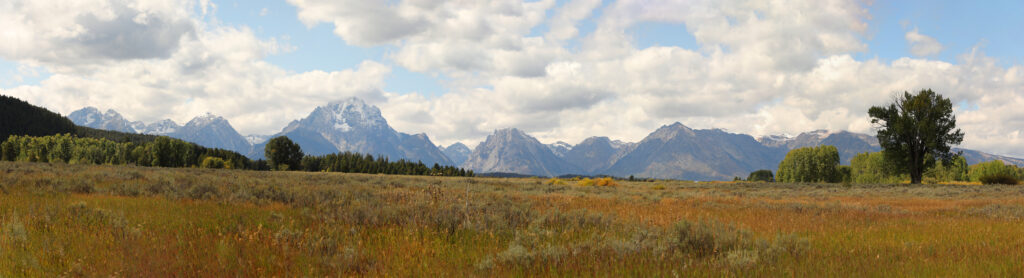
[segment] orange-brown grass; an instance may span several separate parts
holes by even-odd
[[[328,173],[262,172],[0,162],[0,277],[43,276],[356,276],[923,276],[1024,276],[1024,186],[779,184],[767,183],[620,182],[614,187],[553,185],[541,179],[415,177]]]

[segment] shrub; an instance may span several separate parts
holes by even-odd
[[[15,246],[23,247],[27,244],[28,240],[28,234],[24,225],[16,218],[15,218],[5,224],[3,228],[3,234],[7,239],[11,243]]]
[[[107,192],[113,195],[120,196],[128,196],[133,197],[141,195],[142,192],[140,188],[141,186],[125,183],[116,183],[111,185],[111,186],[107,188]]]
[[[605,177],[603,178],[599,178],[595,180],[596,185],[599,186],[617,186],[619,185],[613,178],[609,177]]]
[[[712,221],[701,221],[695,224],[691,222],[683,220],[675,224],[668,233],[669,249],[677,251],[684,254],[691,254],[697,257],[702,257],[716,255],[748,246],[753,244],[753,236],[749,231],[735,228],[735,227],[718,222]]]
[[[850,172],[851,178],[853,183],[865,184],[872,183],[898,183],[904,178],[894,169],[898,168],[884,158],[884,152],[873,152],[871,153],[861,153],[854,156],[851,161]]]
[[[76,179],[67,184],[64,185],[64,190],[72,193],[83,194],[87,194],[92,193],[96,191],[93,185],[89,182],[82,179]]]
[[[992,160],[994,161],[984,162],[969,166],[969,176],[972,181],[979,181],[985,184],[991,184],[983,182],[981,178],[985,177],[992,182],[1009,182],[1009,178],[1013,178],[1016,179],[1017,170],[1014,165],[1008,165],[999,160]]]
[[[218,157],[206,157],[202,162],[200,166],[202,168],[206,168],[221,169],[226,168],[227,164],[226,161]]]
[[[593,186],[595,185],[595,181],[589,178],[584,178],[577,181],[577,185],[582,186]]]
[[[546,184],[551,185],[564,185],[567,183],[563,180],[558,178],[552,178],[547,181],[546,180]]]
[[[979,177],[979,181],[983,184],[1000,184],[1015,185],[1020,182],[1013,176],[1006,173],[995,173]]]
[[[748,268],[756,265],[759,259],[759,253],[754,250],[735,250],[729,251],[726,255],[726,261],[729,266],[733,268],[740,268],[738,269]]]
[[[767,182],[775,182],[774,176],[771,170],[765,170],[758,170],[750,173],[746,181],[756,182],[754,181]]]
[[[193,186],[192,186],[188,192],[188,197],[195,199],[214,199],[219,197],[219,193],[218,189],[214,186],[209,184],[198,184]]]

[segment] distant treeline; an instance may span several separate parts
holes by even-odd
[[[268,169],[265,162],[253,161],[242,155],[232,151],[204,147],[177,139],[162,136],[156,137],[150,142],[137,143],[127,142],[116,142],[102,138],[83,138],[68,134],[38,137],[13,135],[0,144],[0,159],[8,161],[46,162],[58,162],[74,164],[105,164],[114,165],[133,164],[143,166],[176,167],[199,167],[206,158],[217,158],[224,161],[223,168],[244,169]]]
[[[388,174],[409,175],[452,176],[474,176],[474,172],[452,166],[441,166],[435,163],[433,167],[429,167],[421,162],[412,162],[404,160],[391,161],[386,157],[379,157],[375,158],[371,155],[348,152],[332,154],[317,156],[307,155],[302,158],[301,163],[301,169],[305,171],[339,172],[346,173]]]
[[[872,183],[899,183],[911,179],[908,175],[899,171],[899,165],[893,165],[885,158],[885,152],[862,153],[853,157],[850,166],[839,165],[839,153],[833,145],[793,149],[779,165],[775,178],[778,182],[833,182]],[[966,159],[961,156],[956,156],[948,162],[926,156],[926,168],[923,174],[924,181],[928,183],[959,182],[971,182],[1013,184],[1024,179],[1024,169],[996,160],[968,166]],[[767,170],[759,170],[759,176],[765,176],[761,180],[771,180],[771,172]]]
[[[86,138],[100,138],[110,140],[116,142],[128,142],[138,144],[151,142],[161,136],[145,134],[129,133],[114,131],[98,129],[82,126],[75,126],[75,136]]]
[[[219,168],[261,170],[271,170],[264,160],[252,160],[233,151],[204,147],[181,140],[162,136],[154,136],[153,141],[139,143],[127,142],[116,142],[102,138],[83,138],[65,134],[38,137],[13,135],[0,144],[0,161],[53,162],[74,164],[121,165],[130,164],[142,166]],[[385,157],[375,158],[369,155],[347,152],[318,156],[303,156],[300,168],[305,171],[380,174],[449,176],[473,176],[474,172],[451,166],[442,166],[435,164],[431,168],[420,162],[411,162],[403,160],[390,161]]]

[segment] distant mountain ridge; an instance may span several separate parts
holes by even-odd
[[[853,157],[857,154],[867,152],[876,152],[881,150],[877,138],[873,136],[845,131],[838,131],[834,132],[826,130],[816,130],[814,131],[802,133],[795,137],[790,137],[783,135],[772,135],[759,137],[757,141],[767,147],[777,147],[789,150],[799,148],[826,145],[836,146],[840,153],[840,160],[842,164],[848,165]]]
[[[228,121],[222,117],[208,113],[194,118],[188,122],[185,126],[181,126],[169,119],[158,121],[148,125],[140,121],[128,121],[119,113],[111,109],[102,114],[96,107],[85,107],[70,114],[68,118],[77,125],[99,129],[130,133],[157,135],[162,135],[195,143],[204,147],[225,149],[244,154],[252,152],[252,145],[232,127]]]
[[[617,161],[603,172],[617,176],[635,175],[645,177],[697,180],[725,180],[737,176],[742,176],[759,169],[772,169],[785,154],[785,150],[778,147],[766,147],[749,135],[729,133],[718,129],[706,130],[694,130],[678,122],[671,125],[663,126],[655,131],[639,142],[635,149]]]
[[[840,153],[841,163],[847,166],[855,154],[881,151],[877,140],[874,136],[852,132],[819,130],[803,133],[796,136],[774,135],[757,138],[743,134],[730,133],[720,129],[694,130],[678,122],[658,128],[637,144],[613,141],[606,137],[589,137],[573,147],[562,143],[542,144],[518,129],[505,129],[496,131],[472,153],[463,167],[472,169],[480,173],[511,173],[534,176],[558,176],[567,174],[629,176],[691,180],[727,180],[733,177],[744,177],[752,171],[763,169],[775,170],[780,162],[791,149],[824,145],[835,145]],[[999,159],[1009,163],[1024,166],[1024,160],[969,150],[962,151],[969,164]],[[563,156],[556,155],[559,149],[567,150]],[[559,167],[558,163],[566,163],[569,167]]]
[[[572,148],[564,155],[564,159],[569,163],[581,169],[583,174],[591,175],[596,174],[600,174],[611,166],[620,159],[634,150],[638,144],[634,143],[626,143],[617,140],[613,141],[606,137],[598,137],[594,136],[586,139]]]
[[[494,172],[544,176],[555,176],[582,172],[579,168],[573,166],[556,155],[549,146],[541,143],[535,138],[516,128],[508,128],[494,131],[484,142],[479,144],[461,167],[480,173],[487,173]]]

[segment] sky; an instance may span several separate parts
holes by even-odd
[[[428,134],[437,145],[462,142],[473,147],[496,129],[516,127],[547,143],[562,141],[575,144],[592,135],[626,141],[638,141],[660,126],[680,122],[693,128],[716,128],[754,135],[795,134],[820,129],[875,133],[866,112],[871,106],[888,104],[896,93],[931,89],[953,101],[958,125],[966,134],[962,147],[1024,158],[1024,35],[1024,1],[913,1],[778,0],[774,1],[544,0],[537,1],[341,0],[119,0],[43,1],[7,0],[0,7],[0,94],[14,96],[65,115],[86,106],[116,110],[129,119],[152,122],[167,118],[183,123],[207,112],[226,117],[241,134],[273,134],[327,102],[355,96],[377,106],[396,131]]]

